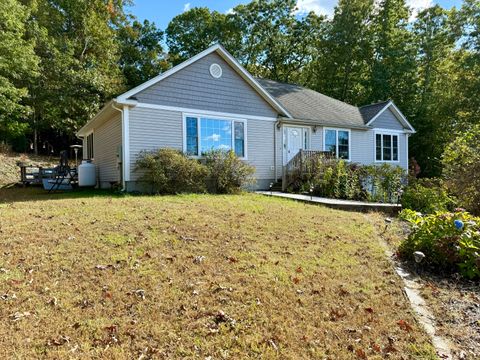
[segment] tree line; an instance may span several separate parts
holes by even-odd
[[[459,134],[480,122],[480,1],[464,0],[461,7],[448,10],[436,5],[422,11],[412,18],[412,11],[403,0],[339,0],[332,17],[298,13],[295,0],[257,0],[234,8],[226,14],[204,8],[194,8],[173,18],[164,31],[148,20],[140,22],[130,12],[131,0],[3,0],[0,4],[0,141],[6,141],[18,148],[32,147],[38,151],[45,142],[54,143],[57,148],[72,142],[75,133],[107,100],[200,52],[214,43],[221,43],[255,76],[302,85],[357,106],[392,98],[418,131],[411,139],[410,153],[420,165],[423,175],[434,176],[441,173],[441,157],[446,146]]]

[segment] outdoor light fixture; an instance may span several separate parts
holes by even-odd
[[[316,133],[317,131],[317,126],[315,126],[317,125],[313,126],[313,133]]]
[[[425,257],[425,254],[424,253],[419,251],[416,251],[412,254],[414,255],[414,259],[416,263],[421,263]]]

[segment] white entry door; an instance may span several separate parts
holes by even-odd
[[[285,127],[284,134],[284,166],[302,149],[306,150],[307,146],[308,134],[308,129],[303,127]]]

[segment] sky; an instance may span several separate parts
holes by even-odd
[[[160,29],[165,30],[170,20],[177,15],[193,7],[207,7],[213,10],[226,13],[238,4],[250,2],[247,0],[134,0],[135,5],[130,8],[131,12],[141,20],[147,19],[154,22]],[[333,14],[333,9],[338,0],[298,0],[297,5],[299,9],[299,14],[305,14],[311,11],[315,11],[316,13],[329,15]],[[454,6],[460,7],[462,0],[407,0],[407,3],[415,10],[414,12],[437,3],[446,8],[450,8]]]

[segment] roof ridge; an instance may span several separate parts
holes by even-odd
[[[269,81],[280,84],[292,86],[296,86],[302,89],[309,90],[321,95],[334,101],[348,106],[359,110],[360,108],[356,106],[343,101],[324,94],[320,92],[304,86],[296,84],[284,82],[279,81],[266,78],[258,77],[254,77],[258,80],[264,80]]]
[[[393,100],[390,99],[389,99],[382,101],[377,101],[379,102],[364,105],[360,106],[359,109],[371,106],[375,106],[377,105],[389,103],[389,102]]]

